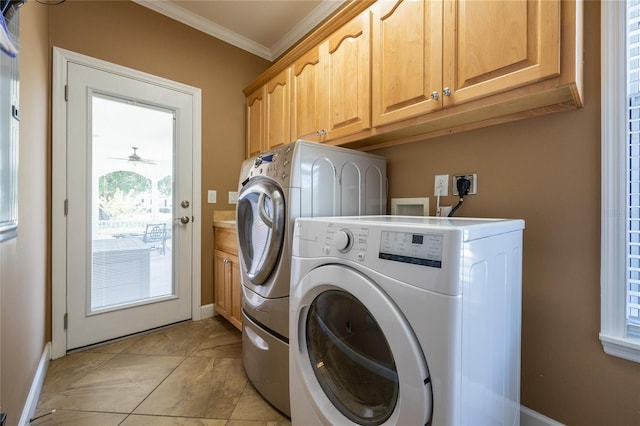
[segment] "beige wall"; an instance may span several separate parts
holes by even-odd
[[[468,196],[458,215],[470,216],[523,218],[527,221],[524,234],[522,359],[522,404],[568,425],[640,425],[640,365],[604,354],[598,339],[600,316],[600,92],[599,2],[587,1],[585,5],[585,108],[377,151],[388,158],[391,197],[413,197],[430,195],[434,214],[433,180],[435,174],[478,172],[479,195]],[[457,200],[450,196],[448,205]]]
[[[8,425],[15,425],[19,420],[36,368],[45,346],[49,303],[47,299],[49,278],[49,215],[48,202],[49,184],[48,180],[50,151],[48,145],[49,102],[48,98],[50,90],[47,7],[35,2],[30,2],[21,9],[20,26],[21,35],[20,68],[20,107],[21,113],[19,155],[19,226],[17,238],[0,244],[0,405],[3,411],[8,413]]]
[[[202,305],[213,303],[213,235],[211,220],[213,210],[233,210],[236,206],[226,204],[228,191],[236,191],[240,164],[244,156],[244,96],[241,90],[253,80],[270,64],[264,60],[129,1],[69,1],[50,8],[51,24],[51,45],[163,77],[202,89],[202,216],[195,219],[202,221]],[[207,204],[207,189],[218,190],[218,204]]]

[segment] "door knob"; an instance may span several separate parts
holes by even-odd
[[[178,218],[182,224],[187,224],[191,221],[190,220],[189,216],[186,216],[186,215],[179,218]]]
[[[187,208],[191,205],[190,204],[188,200],[183,200],[181,203],[181,207],[186,208]]]

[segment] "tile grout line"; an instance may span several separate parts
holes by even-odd
[[[185,362],[188,356],[184,356],[182,361],[175,366],[165,377],[165,378],[158,383],[131,411],[132,412],[128,413],[121,423],[118,424],[120,425],[125,422],[130,416],[134,414],[134,411],[142,405],[151,395],[155,391],[168,379],[170,375],[174,373],[177,369],[179,367]],[[163,356],[169,356],[168,354]],[[157,356],[156,354],[152,356]],[[175,356],[174,354],[170,356]]]

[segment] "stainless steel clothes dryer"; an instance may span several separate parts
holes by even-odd
[[[386,160],[381,157],[353,150],[302,141],[297,141],[261,154],[243,162],[240,173],[238,202],[236,211],[241,277],[243,288],[243,361],[248,377],[259,392],[273,405],[285,414],[290,415],[289,390],[289,368],[288,364],[290,267],[291,249],[294,222],[297,217],[305,217],[386,214],[387,199]]]

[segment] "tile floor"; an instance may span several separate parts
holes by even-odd
[[[290,420],[266,403],[248,380],[242,366],[241,353],[241,333],[218,315],[198,322],[187,322],[89,349],[52,361],[49,367],[32,425],[65,425],[129,426],[136,425],[233,426],[290,425]],[[42,416],[55,408],[55,413]]]

